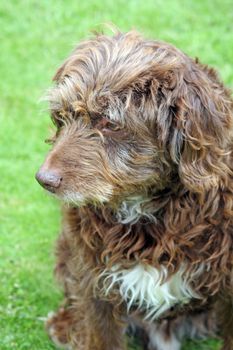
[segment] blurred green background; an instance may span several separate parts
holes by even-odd
[[[60,217],[59,204],[44,193],[34,179],[34,175],[49,148],[43,141],[48,136],[51,125],[45,105],[37,102],[51,84],[51,78],[59,65],[81,38],[88,37],[91,30],[100,28],[105,23],[112,22],[123,31],[134,29],[141,31],[145,36],[171,42],[193,57],[198,56],[202,61],[215,67],[220,73],[224,81],[229,87],[233,87],[233,0],[190,0],[185,1],[145,0],[92,0],[42,1],[11,0],[0,2],[0,350],[45,350],[54,349],[43,329],[43,318],[51,310],[56,309],[61,296],[52,275],[54,261],[53,254],[54,242],[59,231]],[[184,350],[217,349],[217,342],[211,341],[186,343]]]

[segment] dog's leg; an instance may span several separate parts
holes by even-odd
[[[51,314],[47,320],[46,327],[51,338],[57,345],[65,349],[80,350],[120,350],[124,349],[123,333],[124,327],[115,319],[112,307],[109,303],[100,301],[93,298],[93,289],[92,282],[94,278],[91,271],[87,269],[89,261],[85,262],[84,253],[79,246],[78,254],[73,255],[73,249],[75,242],[68,232],[64,231],[58,240],[57,249],[57,262],[55,271],[58,280],[63,286],[66,300],[63,307],[58,310],[56,314]]]
[[[223,339],[223,343],[222,350],[233,350],[233,297],[231,296],[232,297],[225,296],[220,299],[217,303],[217,313],[220,329]]]
[[[92,307],[90,310],[89,316],[87,319],[87,326],[89,330],[90,337],[89,338],[89,343],[88,350],[121,350],[126,349],[125,338],[124,336],[125,332],[126,324],[119,320],[114,317],[113,307],[107,302],[96,300],[92,303]]]
[[[56,314],[52,315],[47,321],[46,327],[51,338],[57,346],[65,349],[72,350],[121,350],[125,349],[124,340],[124,325],[114,318],[112,306],[108,303],[94,300],[92,302],[88,301],[85,305],[85,301],[80,307],[75,306],[69,306],[68,308],[60,309]]]
[[[56,345],[60,348],[70,350],[72,349],[72,341],[71,341],[74,333],[77,338],[79,336],[79,332],[83,327],[83,331],[85,330],[84,321],[84,317],[80,314],[79,326],[77,328],[77,318],[74,308],[70,307],[65,308],[61,307],[56,313],[51,312],[48,316],[46,323],[46,328],[51,339],[54,343]],[[81,337],[85,337],[84,332]]]
[[[217,330],[215,315],[213,311],[203,312],[192,314],[180,316],[176,318],[172,319],[167,319],[147,326],[147,330],[149,338],[148,349],[151,350],[180,350],[181,346],[182,339],[186,338],[193,339],[204,339],[208,337],[214,336]]]
[[[147,349],[150,350],[180,350],[181,343],[171,326],[171,322],[167,320],[163,320],[162,322],[151,324],[148,328],[147,327],[148,331],[149,340]]]

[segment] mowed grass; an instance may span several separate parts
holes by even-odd
[[[232,67],[233,47],[233,6],[231,0],[203,0],[183,1],[141,0],[85,0],[58,1],[13,0],[0,2],[0,183],[0,350],[50,350],[55,348],[48,339],[43,327],[43,318],[51,310],[56,309],[61,299],[61,295],[54,281],[52,272],[54,263],[53,252],[55,240],[59,231],[60,211],[58,203],[44,193],[34,179],[34,175],[49,148],[43,141],[48,135],[51,124],[45,106],[39,103],[39,99],[51,84],[51,79],[57,67],[80,39],[89,35],[90,30],[99,28],[103,23],[112,22],[124,31],[134,28],[143,32],[146,36],[171,42],[192,56],[197,56],[204,62],[217,68],[228,87],[233,87],[233,71]],[[187,343],[184,349],[217,349],[217,342],[211,341]]]

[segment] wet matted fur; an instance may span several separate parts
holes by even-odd
[[[156,350],[178,350],[183,337],[203,337],[214,334],[218,328],[223,338],[223,350],[233,350],[233,209],[232,156],[233,134],[233,106],[229,91],[224,87],[214,70],[190,58],[175,47],[166,43],[144,39],[135,32],[123,33],[117,32],[112,37],[97,35],[90,40],[81,42],[55,74],[55,85],[48,93],[52,119],[58,129],[50,141],[53,146],[37,176],[42,185],[64,201],[63,229],[58,241],[56,250],[57,262],[55,272],[64,289],[65,299],[64,306],[47,320],[47,327],[50,335],[57,344],[69,349],[90,350],[121,350],[126,348],[124,334],[128,324],[135,330],[140,329],[145,349]]]

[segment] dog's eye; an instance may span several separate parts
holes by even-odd
[[[63,118],[63,116],[59,113],[61,112],[52,112],[51,114],[51,118],[55,126],[58,128],[62,127],[63,123],[64,123]]]
[[[56,136],[55,135],[51,137],[50,137],[46,139],[45,138],[45,143],[51,145],[53,145],[54,144],[56,140]]]
[[[116,132],[122,129],[122,127],[117,123],[113,121],[111,121],[105,117],[103,117],[96,123],[95,127],[104,133],[111,132]]]
[[[60,133],[61,129],[62,128],[58,128],[54,134],[50,137],[45,140],[45,143],[52,145],[54,145]]]
[[[67,111],[65,110],[61,111],[53,111],[51,114],[51,118],[53,122],[57,129],[61,129],[62,127],[67,125],[73,120],[74,116],[74,111],[70,110]]]
[[[61,131],[61,128],[57,128],[56,132],[51,136],[46,139],[45,138],[45,143],[50,145],[54,145]]]
[[[109,137],[113,139],[117,139],[121,140],[127,138],[128,136],[128,134],[125,128],[120,124],[110,120],[107,118],[103,117],[96,123],[95,128],[96,128],[100,131],[103,136]]]

